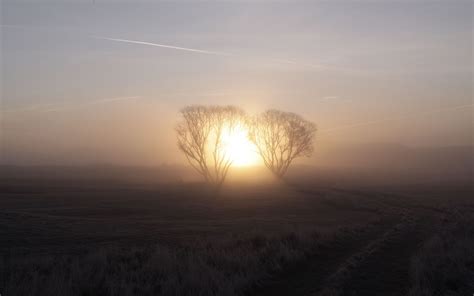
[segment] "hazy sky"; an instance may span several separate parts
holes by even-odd
[[[174,2],[130,1],[4,1],[1,8],[1,54],[2,64],[1,113],[2,163],[80,163],[101,162],[151,164],[183,161],[177,152],[173,130],[179,108],[189,104],[233,104],[242,106],[252,113],[269,108],[277,108],[299,113],[318,124],[318,145],[325,146],[388,142],[419,146],[472,145],[473,6],[471,1],[281,1],[277,2],[261,1],[178,1]]]

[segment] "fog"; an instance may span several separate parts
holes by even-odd
[[[472,19],[469,2],[443,3],[402,2],[398,3],[349,2],[327,3],[233,3],[214,5],[207,3],[123,3],[95,1],[96,3],[33,3],[5,1],[2,10],[1,30],[2,34],[1,148],[0,163],[10,165],[71,165],[182,166],[187,163],[177,149],[174,128],[180,108],[194,104],[233,104],[253,115],[273,107],[299,114],[317,125],[315,154],[310,158],[298,159],[296,164],[322,168],[378,168],[386,170],[449,171],[470,170],[472,165]]]

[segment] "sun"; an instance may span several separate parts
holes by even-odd
[[[225,129],[222,135],[222,139],[223,149],[224,153],[228,156],[231,161],[233,166],[248,166],[257,165],[260,160],[256,147],[248,138],[248,129],[241,125],[238,125],[231,130],[229,129]]]

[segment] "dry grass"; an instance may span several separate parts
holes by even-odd
[[[236,238],[213,243],[202,241],[184,247],[172,248],[161,245],[145,248],[107,248],[76,256],[46,256],[33,258],[3,257],[0,284],[2,295],[63,295],[191,295],[241,295],[245,290],[271,274],[278,271],[287,264],[303,258],[320,240],[319,234],[311,233],[290,233],[277,237],[269,237],[261,235],[255,235],[245,238]]]
[[[412,260],[412,272],[413,286],[410,292],[410,296],[437,296],[472,295],[474,289],[474,216],[470,216],[457,214],[456,216],[450,218],[451,221],[446,224],[442,232],[439,233],[426,242],[419,252]]]

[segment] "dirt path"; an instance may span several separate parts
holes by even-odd
[[[397,206],[400,219],[394,223],[385,223],[352,237],[347,237],[330,245],[319,248],[311,257],[285,271],[248,295],[296,295],[318,295],[329,296],[344,295],[353,296],[406,295],[410,285],[410,261],[412,257],[426,238],[432,234],[435,211],[423,209],[410,210]]]
[[[341,265],[336,272],[327,277],[322,286],[316,292],[308,295],[348,295],[352,296],[361,295],[365,296],[376,295],[406,295],[410,286],[410,261],[412,256],[418,249],[424,240],[430,235],[432,228],[430,225],[431,217],[426,216],[413,219],[408,218],[383,234],[382,236],[371,242]]]
[[[339,267],[349,260],[351,256],[385,233],[387,229],[391,229],[394,223],[393,221],[387,221],[369,229],[342,237],[327,245],[320,246],[311,257],[289,268],[271,280],[266,282],[260,287],[247,294],[250,295],[266,295],[270,296],[287,295],[311,295],[320,290],[326,283],[328,276],[337,272]]]
[[[350,278],[341,286],[339,295],[384,295],[388,296],[403,295],[407,295],[410,285],[410,258],[419,247],[424,240],[424,236],[421,225],[415,224],[403,229],[397,230],[371,254],[356,267],[351,273]]]

